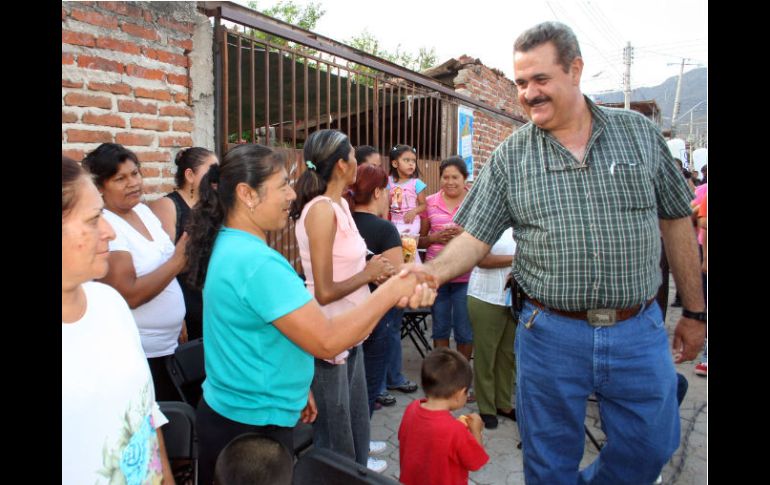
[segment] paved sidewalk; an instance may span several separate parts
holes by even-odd
[[[680,408],[681,422],[681,445],[662,473],[664,484],[677,485],[707,485],[707,379],[693,374],[694,362],[677,365],[677,370],[687,378],[689,386],[685,399]],[[470,474],[470,484],[524,485],[521,450],[515,447],[520,442],[516,423],[506,418],[499,417],[499,426],[494,430],[484,430],[484,446],[490,456],[488,464],[479,471]],[[374,413],[371,423],[371,439],[388,441],[389,446],[386,453],[376,457],[387,460],[388,467],[384,474],[397,480],[399,474],[398,429],[405,407],[412,399],[424,397],[421,388],[415,393],[409,395],[394,391],[393,395],[397,397],[397,405],[390,407],[384,407]],[[422,359],[411,341],[407,338],[402,341],[404,352],[404,373],[410,380],[419,383],[419,373]],[[604,440],[604,435],[599,427],[597,403],[589,402],[586,423],[601,444]],[[598,456],[594,445],[586,439],[585,454],[581,463],[581,469],[591,463]],[[669,307],[666,323],[671,339],[676,322],[681,314],[681,309]],[[464,409],[456,411],[455,415],[478,411],[476,404],[468,404]],[[671,279],[670,288],[670,301],[673,301],[675,290]],[[430,319],[428,319],[429,331],[426,335],[430,336]]]

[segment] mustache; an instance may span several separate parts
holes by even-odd
[[[550,97],[544,96],[539,96],[531,100],[527,100],[525,99],[526,104],[531,107],[532,107],[545,102],[551,101]]]

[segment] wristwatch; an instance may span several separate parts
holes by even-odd
[[[707,319],[707,312],[693,312],[684,308],[682,310],[682,316],[688,318],[701,321],[701,322],[706,323]]]

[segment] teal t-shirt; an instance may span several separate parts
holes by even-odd
[[[312,297],[297,274],[282,255],[271,248],[261,239],[244,231],[223,227],[216,238],[209,264],[203,292],[203,325],[206,378],[203,384],[204,397],[211,408],[224,417],[242,423],[254,425],[274,425],[291,427],[295,425],[306,403],[314,371],[313,357],[291,341],[273,325],[273,321],[305,305]]]

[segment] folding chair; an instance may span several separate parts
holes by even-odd
[[[168,458],[173,461],[183,460],[184,465],[174,470],[174,476],[177,484],[184,485],[192,484],[197,485],[198,479],[198,450],[197,435],[195,429],[195,409],[187,403],[176,401],[159,401],[158,404],[164,415],[168,418],[169,422],[161,428]]]
[[[432,348],[424,332],[427,331],[427,327],[426,318],[431,314],[430,309],[411,309],[407,308],[404,312],[401,328],[401,340],[407,336],[411,339],[419,353],[424,358],[426,353],[431,351]]]
[[[197,407],[198,401],[202,393],[201,385],[205,377],[205,373],[203,339],[200,338],[187,342],[178,346],[173,354],[168,356],[166,360],[166,366],[171,379],[173,383],[180,395],[182,400],[194,407]]]
[[[295,465],[294,470],[292,485],[397,485],[400,483],[393,479],[370,470],[350,459],[327,449],[315,448],[302,456]]]

